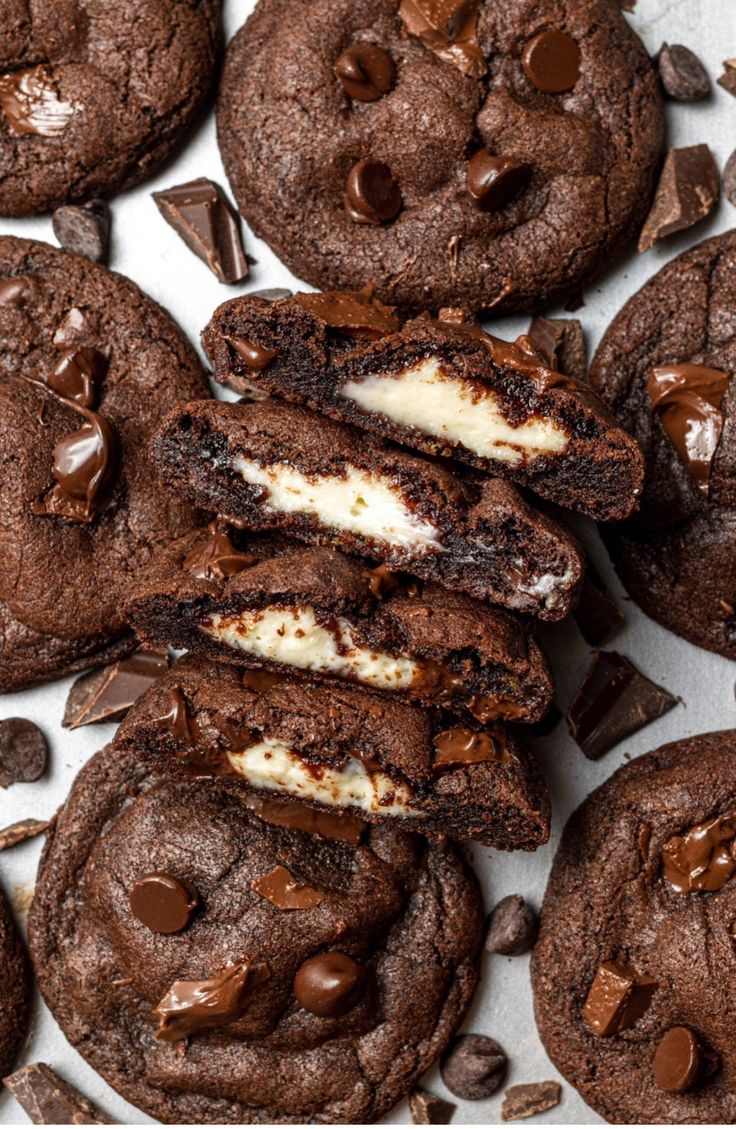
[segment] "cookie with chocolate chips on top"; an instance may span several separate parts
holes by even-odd
[[[658,75],[645,50],[612,0],[449,0],[262,0],[229,46],[219,91],[218,138],[227,174],[243,216],[297,276],[322,289],[358,289],[370,278],[382,299],[413,310],[459,304],[496,311],[535,310],[579,291],[639,229],[649,206],[663,142],[663,110]]]

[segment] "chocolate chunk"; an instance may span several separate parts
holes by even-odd
[[[675,706],[678,700],[667,691],[649,680],[625,657],[615,652],[600,652],[595,653],[590,667],[568,710],[567,721],[570,732],[588,759],[597,759],[621,741],[658,718]]]
[[[272,302],[282,301],[293,296],[293,291],[286,288],[267,288],[248,292],[248,298],[259,298],[265,301]]]
[[[364,44],[355,44],[342,51],[335,64],[335,73],[347,95],[353,100],[363,102],[373,102],[378,100],[390,90],[394,79],[394,63],[388,52],[374,45]]]
[[[545,361],[550,367],[570,376],[584,381],[587,377],[587,356],[584,335],[581,322],[577,319],[549,319],[537,315],[532,321],[526,335]]]
[[[734,151],[729,158],[725,166],[723,174],[723,190],[724,194],[731,204],[736,207],[736,151]],[[735,78],[736,85],[736,72],[734,72]]]
[[[222,283],[235,283],[247,278],[249,274],[248,262],[243,249],[238,222],[220,186],[205,177],[152,194],[160,212],[194,254],[202,260]]]
[[[52,339],[52,343],[56,348],[65,349],[79,344],[83,337],[91,332],[91,327],[86,317],[78,307],[72,306],[67,312],[57,326]]]
[[[736,811],[691,827],[683,836],[673,836],[663,847],[663,874],[670,886],[679,894],[687,894],[697,891],[714,891],[723,887],[736,870],[736,861],[734,854],[736,847]]]
[[[112,1120],[105,1115],[77,1090],[61,1078],[46,1063],[35,1063],[24,1067],[3,1079],[5,1085],[28,1116],[33,1124],[47,1125],[114,1124]]]
[[[356,163],[349,172],[346,184],[345,205],[348,213],[355,222],[376,225],[392,221],[398,214],[403,204],[400,188],[389,167],[382,162],[367,158]]]
[[[346,1014],[355,1004],[362,991],[365,980],[364,970],[347,954],[332,950],[307,959],[298,969],[294,981],[294,991],[297,1002],[308,1011],[320,1017],[336,1017]]]
[[[34,135],[45,137],[55,137],[63,133],[77,107],[60,98],[51,70],[43,64],[0,76],[0,110],[11,133],[17,136]]]
[[[198,735],[198,728],[196,719],[190,714],[187,701],[180,687],[176,686],[168,691],[166,702],[165,713],[157,720],[161,726],[169,729],[175,741],[186,747],[195,746]]]
[[[716,205],[719,197],[719,175],[717,166],[708,145],[697,145],[692,147],[670,150],[666,157],[652,206],[639,237],[638,248],[640,252],[646,251],[658,241],[669,235],[689,228],[708,215]]]
[[[43,775],[46,769],[48,757],[48,747],[44,733],[32,722],[23,718],[8,718],[0,722],[0,787],[7,787],[15,783],[36,781]]]
[[[522,190],[528,181],[532,170],[530,165],[513,157],[494,154],[486,148],[475,153],[468,164],[467,177],[467,185],[469,194],[479,208],[485,211],[502,209]]]
[[[522,1119],[542,1113],[558,1105],[561,1097],[561,1085],[555,1081],[543,1082],[517,1085],[509,1088],[504,1095],[501,1110],[501,1121],[506,1121]]]
[[[378,337],[396,332],[399,328],[399,320],[393,307],[384,305],[375,298],[373,288],[369,283],[359,292],[345,292],[301,293],[294,296],[294,303],[305,309],[331,329],[339,330],[341,334],[359,337]]]
[[[278,356],[278,349],[261,346],[243,337],[229,336],[225,338],[233,350],[245,361],[247,366],[257,372],[261,371]]]
[[[607,961],[599,965],[585,1002],[583,1016],[589,1028],[599,1037],[609,1037],[633,1026],[649,1007],[658,984],[651,976],[639,975],[633,967],[617,961]]]
[[[25,819],[12,824],[0,830],[0,851],[10,848],[38,835],[44,832],[49,825],[47,821],[32,819]]]
[[[248,1010],[254,990],[270,978],[270,971],[265,964],[242,960],[227,965],[222,972],[210,980],[174,982],[157,1006],[154,1013],[160,1022],[155,1038],[168,1042],[183,1040],[202,1031],[227,1025],[241,1017]]]
[[[476,32],[480,0],[401,0],[399,13],[408,34],[419,39],[442,60],[454,66],[471,77],[480,78],[486,71],[487,65],[479,45]]]
[[[152,872],[137,879],[130,894],[130,906],[135,917],[150,930],[159,934],[176,934],[184,930],[191,922],[199,903],[198,895],[189,884],[163,872]]]
[[[32,286],[29,276],[0,278],[0,306],[11,306],[17,308],[22,308],[32,290]]]
[[[248,795],[245,799],[247,806],[263,820],[284,827],[288,827],[325,838],[347,843],[353,846],[358,845],[367,827],[366,823],[358,818],[337,810],[333,812],[317,810],[284,800],[267,800],[254,795]]]
[[[412,1123],[419,1125],[429,1125],[433,1124],[446,1125],[450,1123],[457,1107],[449,1102],[425,1090],[417,1089],[410,1095],[409,1100]]]
[[[571,91],[580,77],[581,53],[577,42],[573,37],[562,31],[552,29],[539,33],[525,44],[522,54],[522,65],[527,77],[534,87],[545,93],[559,94]]]
[[[694,364],[674,364],[651,368],[647,382],[647,389],[652,406],[681,460],[686,466],[695,485],[707,497],[709,493],[712,462],[720,440],[723,426],[722,400],[730,381],[730,375],[720,370]]]
[[[166,673],[169,668],[168,652],[161,650],[149,650],[141,649],[129,657],[81,676],[72,685],[66,703],[62,726],[73,729],[86,725],[120,720],[141,694]]]
[[[501,733],[493,734],[486,731],[476,731],[464,727],[443,731],[434,737],[435,755],[433,765],[435,770],[447,768],[459,765],[503,760],[506,752]]]
[[[658,1043],[653,1062],[653,1072],[656,1085],[662,1090],[668,1093],[684,1093],[710,1077],[719,1069],[720,1062],[717,1056],[706,1049],[693,1031],[683,1026],[676,1026],[669,1029]]]
[[[573,614],[579,629],[585,641],[592,647],[600,647],[612,636],[625,619],[623,613],[607,592],[600,577],[588,562],[578,605]]]
[[[238,574],[255,563],[255,559],[251,554],[237,551],[229,536],[227,523],[217,519],[208,525],[209,536],[207,540],[197,545],[184,560],[183,567],[193,578],[221,581]]]
[[[464,1100],[482,1100],[488,1098],[500,1088],[506,1076],[508,1065],[507,1056],[498,1043],[488,1036],[477,1034],[466,1034],[456,1038],[441,1058],[440,1071],[444,1083],[454,1095]]]
[[[319,905],[324,899],[324,895],[310,886],[295,879],[286,867],[279,865],[254,880],[250,885],[253,890],[281,910],[295,910],[313,908]]]
[[[729,59],[724,61],[724,72],[717,80],[718,84],[730,94],[736,97],[736,59]]]
[[[98,398],[98,388],[107,368],[107,359],[99,350],[89,347],[78,348],[65,350],[56,365],[43,378],[45,385],[63,398],[89,409],[93,408]]]
[[[658,56],[658,66],[661,82],[667,94],[674,100],[686,102],[694,102],[706,98],[710,92],[710,82],[707,72],[698,58],[690,49],[682,45],[670,45],[663,43]]]
[[[537,915],[520,894],[514,894],[503,898],[492,911],[485,943],[486,951],[508,956],[520,955],[529,951],[535,943],[538,926]]]
[[[52,222],[54,234],[62,247],[96,262],[106,262],[108,257],[110,229],[111,222],[109,209],[103,201],[92,201],[82,205],[65,205],[57,209],[53,214]]]

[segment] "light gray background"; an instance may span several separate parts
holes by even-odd
[[[596,562],[626,611],[626,625],[611,645],[631,657],[642,670],[682,699],[683,704],[594,764],[586,760],[560,724],[551,737],[535,743],[552,791],[554,818],[552,843],[532,855],[504,856],[476,846],[471,853],[483,885],[488,908],[502,895],[518,891],[539,905],[561,827],[574,807],[622,761],[670,740],[736,724],[733,664],[690,646],[645,618],[623,595],[591,524],[579,523]],[[215,140],[214,120],[211,113],[179,157],[153,180],[113,201],[114,235],[111,263],[168,308],[195,342],[216,304],[243,290],[296,285],[296,281],[264,244],[245,229],[246,250],[257,260],[247,287],[221,287],[159,216],[149,192],[205,174],[226,184]],[[628,17],[652,54],[665,42],[690,45],[706,64],[714,83],[711,99],[696,105],[668,103],[669,145],[710,144],[721,169],[736,143],[736,100],[715,84],[723,60],[736,54],[736,0],[638,0],[636,11]],[[66,732],[59,727],[71,679],[44,688],[7,696],[0,703],[0,717],[23,715],[36,721],[47,732],[52,752],[50,773],[39,783],[16,786],[0,794],[0,826],[25,817],[50,817],[62,801],[82,763],[111,737],[114,726],[107,725]],[[487,957],[483,980],[465,1029],[490,1034],[504,1046],[510,1058],[509,1084],[558,1077],[537,1038],[528,983],[528,958],[504,959]],[[668,259],[701,239],[734,225],[736,213],[725,199],[708,220],[640,257],[633,249],[601,283],[585,292],[586,306],[576,315],[583,320],[591,354],[604,328],[626,299]],[[46,1060],[120,1122],[143,1123],[142,1115],[116,1095],[68,1044],[45,1008],[39,1004],[23,1062]],[[543,633],[555,669],[559,703],[565,708],[588,663],[589,651],[572,622]],[[22,917],[28,905],[41,843],[37,840],[0,854],[0,879]],[[600,1121],[566,1083],[562,1103],[556,1112],[529,1122],[576,1124]],[[485,1103],[460,1103],[454,1123],[495,1123],[499,1118],[500,1094]],[[0,231],[54,242],[49,218],[24,221],[0,220]],[[226,32],[231,37],[252,9],[251,0],[224,0]],[[0,1123],[13,1123],[24,1116],[5,1090],[0,1096]],[[528,318],[496,321],[494,332],[508,336],[527,328]],[[429,1088],[448,1097],[435,1068],[424,1081]],[[410,1121],[405,1102],[386,1119],[393,1124]]]

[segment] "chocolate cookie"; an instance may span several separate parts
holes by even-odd
[[[515,733],[460,720],[441,709],[426,710],[344,683],[327,686],[260,671],[243,672],[188,655],[136,702],[119,729],[115,743],[174,773],[232,778],[259,803],[290,800],[307,806],[304,819],[346,817],[351,824],[365,820],[463,839],[474,839],[501,850],[534,849],[549,837],[549,801],[546,785],[534,760]]]
[[[736,384],[731,379],[736,369],[736,333],[730,313],[736,303],[736,233],[731,232],[704,242],[666,265],[629,301],[610,326],[596,354],[591,371],[591,382],[642,446],[646,462],[646,483],[639,511],[624,525],[603,530],[613,561],[627,589],[648,615],[691,642],[736,659]]]
[[[579,290],[639,228],[648,208],[663,141],[663,112],[657,76],[640,42],[611,0],[507,0],[455,0],[441,5],[430,0],[263,0],[229,46],[219,94],[218,135],[225,166],[241,210],[253,227],[298,276],[321,288],[357,289],[374,280],[381,299],[417,309],[457,304],[505,311],[538,308]]]
[[[12,1070],[28,1028],[32,996],[32,982],[30,965],[25,948],[12,917],[10,909],[2,893],[0,891],[0,1078],[4,1077]]]
[[[134,643],[121,615],[123,593],[156,546],[192,529],[198,523],[192,510],[160,492],[147,451],[147,440],[159,415],[192,396],[207,396],[206,382],[195,353],[172,320],[131,282],[77,256],[38,243],[8,237],[0,238],[0,428],[2,451],[0,468],[0,692],[30,685],[120,654]]]
[[[69,1039],[114,1088],[150,1115],[168,1123],[373,1122],[406,1094],[447,1044],[464,1017],[478,980],[482,915],[477,885],[454,849],[387,827],[370,829],[359,846],[263,821],[248,808],[242,793],[222,781],[177,780],[150,774],[136,754],[118,749],[100,752],[83,770],[54,825],[41,863],[30,922],[31,948],[43,996]]]
[[[46,212],[61,204],[89,200],[137,183],[153,173],[172,150],[205,101],[210,88],[221,43],[220,0],[128,0],[112,5],[100,0],[4,0],[0,32],[0,214],[17,216]]]
[[[736,731],[730,730],[669,744],[624,766],[590,796],[569,821],[550,876],[532,968],[537,1023],[546,1048],[556,1066],[595,1110],[614,1123],[734,1123],[736,1119],[736,1055],[733,1042],[732,982],[736,968],[733,927],[736,916],[736,784],[733,768],[736,751]]]
[[[577,597],[584,566],[578,543],[564,526],[531,508],[512,485],[499,479],[460,480],[442,466],[365,435],[354,427],[321,417],[301,407],[269,400],[255,403],[198,402],[190,404],[166,418],[153,443],[153,456],[167,485],[191,503],[228,516],[252,529],[278,528],[308,542],[333,545],[462,592],[550,620],[560,619],[569,613]]]
[[[198,652],[247,668],[261,668],[284,673],[304,672],[312,678],[345,679],[428,705],[437,704],[469,712],[484,723],[497,719],[539,721],[550,706],[553,688],[548,665],[531,631],[513,616],[487,604],[370,564],[327,547],[307,547],[280,537],[243,533],[215,520],[207,530],[194,533],[160,550],[133,590],[124,614],[142,641]]]

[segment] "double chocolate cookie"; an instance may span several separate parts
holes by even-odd
[[[131,282],[74,255],[33,242],[7,237],[0,239],[0,558],[0,692],[19,688],[119,655],[134,644],[121,612],[124,591],[157,546],[192,529],[198,523],[193,510],[161,493],[147,449],[149,437],[161,414],[192,396],[207,396],[206,380],[193,350],[171,318]]]
[[[622,767],[580,807],[565,829],[545,897],[532,968],[537,1023],[546,1048],[555,1065],[596,1111],[613,1123],[734,1123],[736,1119],[736,1055],[733,1038],[733,983],[736,972],[736,775],[736,731],[730,730],[667,745]]]
[[[663,112],[657,76],[641,44],[611,0],[504,0],[454,0],[441,4],[427,0],[263,0],[229,47],[219,94],[218,134],[225,167],[245,218],[297,275],[322,288],[356,289],[373,279],[383,300],[418,309],[456,304],[504,311],[537,308],[579,290],[638,229],[647,211],[663,140]]]
[[[457,718],[441,709],[426,710],[345,683],[328,686],[260,671],[244,671],[188,655],[137,701],[118,731],[114,744],[174,773],[232,779],[259,804],[290,800],[304,806],[303,818],[337,819],[350,828],[368,821],[461,839],[474,839],[502,850],[534,849],[549,837],[549,801],[546,785],[534,760],[514,733]]]
[[[54,825],[41,864],[30,921],[31,948],[43,996],[69,1039],[114,1088],[146,1113],[168,1123],[372,1122],[408,1093],[445,1047],[464,1018],[478,980],[483,916],[477,886],[454,848],[383,826],[366,832],[360,844],[263,820],[248,807],[242,792],[222,781],[177,780],[152,774],[133,752],[103,750],[84,768]]]
[[[736,304],[736,233],[730,232],[703,243],[670,262],[629,301],[610,326],[596,354],[591,371],[591,382],[623,424],[640,442],[646,459],[646,483],[639,510],[625,525],[603,531],[617,571],[632,596],[651,617],[693,643],[736,659],[736,381],[736,328],[731,312]]]
[[[32,985],[30,965],[25,949],[4,896],[0,891],[0,1080],[12,1070],[28,1028],[32,996]]]
[[[221,42],[220,0],[129,0],[111,5],[103,0],[3,0],[0,35],[0,214],[19,216],[48,211],[61,204],[104,196],[145,179],[165,160],[203,104],[211,86]]]

